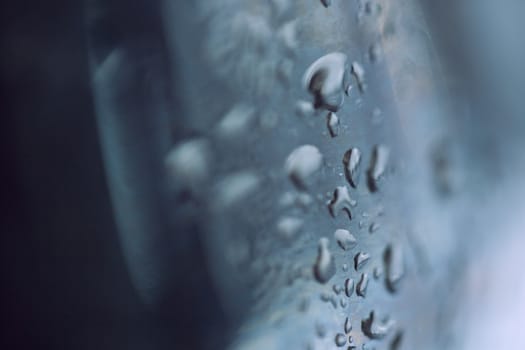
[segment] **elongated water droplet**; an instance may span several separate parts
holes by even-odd
[[[386,146],[382,145],[376,145],[373,150],[372,155],[370,166],[367,173],[368,177],[368,186],[371,192],[376,192],[378,189],[378,184],[380,180],[385,172],[389,156],[390,150]]]
[[[324,284],[332,278],[335,273],[335,264],[334,259],[329,249],[329,241],[327,237],[323,237],[319,240],[318,247],[318,253],[316,261],[313,269],[314,275],[318,282]]]
[[[339,120],[336,114],[330,111],[327,115],[327,126],[331,137],[335,137],[338,135],[339,131]]]
[[[341,106],[344,100],[343,86],[344,76],[347,69],[347,58],[345,54],[337,52],[333,52],[321,57],[310,65],[303,77],[303,84],[306,90],[310,92],[314,98],[314,108],[324,108],[333,112],[337,112]]]
[[[380,224],[376,222],[373,222],[369,227],[369,233],[371,234],[375,232],[380,229]]]
[[[260,179],[256,174],[249,171],[241,171],[230,175],[229,175],[220,182],[217,186],[216,207],[219,208],[225,208],[237,203],[247,197],[259,187]]]
[[[374,311],[371,311],[368,318],[362,319],[362,329],[363,333],[371,339],[381,339],[385,337],[393,326],[394,322],[390,320],[384,323],[381,323],[375,320],[375,316]]]
[[[354,260],[354,266],[356,271],[357,271],[363,267],[369,260],[370,259],[370,255],[367,253],[363,252],[359,252],[355,255]]]
[[[344,210],[347,214],[350,219],[352,219],[351,208],[357,204],[356,201],[351,198],[346,186],[338,186],[333,193],[332,198],[328,206],[330,213],[334,219],[338,215],[340,211]]]
[[[384,254],[384,258],[386,275],[386,285],[389,291],[396,292],[399,287],[399,283],[404,275],[404,260],[402,248],[400,244],[392,244],[387,246]]]
[[[355,147],[348,150],[345,154],[343,158],[343,162],[345,173],[346,178],[352,187],[356,188],[359,180],[359,171],[361,160],[361,151]]]
[[[303,145],[292,151],[286,160],[285,165],[285,170],[287,174],[296,186],[303,188],[306,186],[307,179],[321,167],[323,157],[318,148],[312,145]]]
[[[357,241],[355,237],[348,230],[344,229],[337,229],[334,233],[334,237],[340,247],[344,250],[348,250],[354,247],[357,243]]]
[[[366,293],[368,285],[369,280],[368,275],[367,273],[362,273],[359,282],[357,283],[356,290],[356,294],[362,297],[366,297]]]
[[[403,333],[402,331],[398,331],[391,342],[389,350],[398,350],[400,349],[403,337]]]
[[[298,218],[292,217],[282,217],[277,223],[277,229],[282,237],[288,240],[292,238],[300,231],[303,226],[303,220]]]
[[[358,87],[361,92],[364,92],[366,88],[365,81],[365,71],[361,64],[355,61],[354,61],[351,66],[351,70],[357,82]]]
[[[352,329],[351,321],[349,317],[346,317],[346,319],[344,325],[344,330],[346,334],[350,333]]]
[[[243,134],[248,128],[254,119],[256,111],[254,108],[243,103],[239,103],[233,107],[229,112],[227,112],[217,126],[217,133],[222,137],[227,138],[231,138],[239,136]]]
[[[345,334],[339,333],[338,333],[335,338],[335,342],[336,346],[341,347],[345,346],[347,341],[346,336]]]
[[[341,308],[346,308],[347,306],[347,300],[345,298],[341,298],[340,300],[340,304]]]
[[[354,280],[350,278],[347,278],[345,281],[345,293],[347,297],[351,297],[352,293],[353,295],[354,285]]]

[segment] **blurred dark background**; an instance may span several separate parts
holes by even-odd
[[[83,8],[80,2],[63,0],[46,1],[2,1],[0,6],[0,54],[1,110],[2,198],[1,285],[2,348],[76,349],[143,348],[163,343],[170,332],[157,324],[158,318],[143,307],[133,290],[120,252],[103,169],[90,90]]]

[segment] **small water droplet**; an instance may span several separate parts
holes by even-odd
[[[339,119],[335,113],[331,112],[330,111],[327,115],[327,126],[331,137],[335,137],[338,135],[339,131]]]
[[[361,153],[358,148],[354,147],[345,152],[343,159],[343,163],[346,177],[348,181],[352,187],[356,188],[359,180],[359,171],[361,160]]]
[[[326,292],[322,292],[320,296],[320,299],[324,302],[330,302],[334,308],[337,308],[337,302],[335,296],[332,295]]]
[[[298,100],[296,104],[295,109],[296,114],[301,117],[310,117],[315,115],[316,111],[312,103],[307,101],[302,100]]]
[[[402,248],[400,244],[392,244],[387,246],[384,254],[384,258],[386,275],[386,283],[387,289],[391,292],[396,292],[399,286],[400,281],[404,275],[404,258]]]
[[[343,229],[337,229],[334,233],[334,237],[340,247],[344,250],[348,250],[354,247],[357,243],[355,236],[351,234],[349,230]]]
[[[279,219],[277,223],[277,229],[281,236],[287,240],[291,239],[300,231],[303,226],[303,220],[298,218],[285,216]]]
[[[358,62],[354,61],[351,66],[351,71],[355,78],[360,91],[363,92],[366,90],[365,75],[365,71],[362,65]]]
[[[348,266],[345,262],[342,266],[342,270],[345,272],[348,271]]]
[[[366,293],[368,285],[369,280],[368,275],[367,273],[362,273],[359,282],[357,283],[356,290],[356,294],[362,297],[366,297]]]
[[[341,347],[345,346],[347,342],[346,335],[341,333],[338,333],[335,338],[335,342],[336,346]]]
[[[318,336],[318,337],[323,338],[325,337],[327,332],[326,327],[324,324],[319,321],[315,323],[315,327],[316,333]]]
[[[241,171],[229,175],[222,180],[217,186],[216,205],[217,208],[225,208],[233,205],[247,197],[259,187],[260,183],[260,179],[256,174],[249,171]]]
[[[331,6],[332,0],[320,0],[322,4],[325,8],[327,8]]]
[[[239,136],[243,134],[249,127],[252,121],[254,120],[256,111],[254,107],[242,103],[237,104],[228,111],[217,125],[217,132],[221,137],[226,138],[231,138]]]
[[[334,191],[331,200],[328,205],[329,211],[332,217],[336,217],[340,211],[344,210],[347,214],[350,219],[352,219],[351,208],[357,204],[356,201],[351,198],[346,186],[338,186]]]
[[[204,139],[194,139],[192,140],[184,141],[174,146],[172,150],[167,155],[165,159],[165,163],[168,173],[174,184],[188,190],[198,190],[208,177],[210,169],[208,165],[211,158],[210,144]]]
[[[355,255],[354,260],[354,266],[356,271],[360,270],[369,260],[370,258],[370,254],[363,252],[359,252]]]
[[[335,293],[335,294],[339,295],[342,290],[342,287],[340,285],[334,284],[333,286],[333,290]]]
[[[323,157],[318,148],[312,145],[304,145],[293,150],[287,158],[285,164],[285,171],[295,185],[301,188],[305,187],[307,179],[321,167]]]
[[[369,227],[369,233],[371,233],[371,234],[375,232],[380,229],[380,224],[376,222],[373,222]]]
[[[371,311],[368,318],[362,319],[362,329],[363,333],[371,339],[381,339],[385,337],[393,326],[394,322],[389,320],[389,321],[382,323],[376,321],[374,311]]]
[[[347,304],[347,300],[343,298],[340,299],[340,304],[341,308],[346,308]]]
[[[333,112],[337,112],[341,106],[344,100],[343,86],[344,76],[347,69],[347,58],[345,54],[337,52],[333,52],[321,57],[310,65],[303,77],[303,86],[314,96],[314,108],[324,108]]]
[[[382,56],[382,49],[380,43],[376,42],[371,45],[369,49],[369,57],[370,61],[374,63],[379,62]]]
[[[375,279],[379,279],[382,275],[383,273],[383,269],[380,267],[375,267],[373,271],[373,275]]]
[[[277,35],[281,42],[289,51],[293,52],[297,49],[298,45],[297,34],[297,20],[292,20],[283,24],[279,29]]]
[[[380,180],[385,172],[389,156],[390,150],[386,146],[382,145],[376,145],[373,150],[372,155],[370,166],[367,173],[368,177],[368,186],[371,192],[376,192],[378,189],[378,184]]]
[[[344,325],[344,330],[346,334],[350,333],[352,329],[351,321],[349,317],[346,317]]]
[[[334,259],[329,249],[329,240],[325,237],[321,237],[318,243],[318,253],[316,261],[313,269],[314,275],[318,282],[324,284],[332,278],[335,273],[335,264]]]
[[[347,297],[351,297],[352,293],[353,295],[354,285],[354,280],[350,278],[347,278],[345,281],[345,293]]]

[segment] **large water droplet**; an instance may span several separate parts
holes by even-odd
[[[344,229],[337,229],[334,233],[334,237],[340,247],[344,250],[348,250],[354,247],[357,243],[355,236],[351,234],[348,230]]]
[[[346,336],[345,334],[339,333],[335,336],[335,342],[336,346],[341,347],[345,346],[347,341]]]
[[[194,139],[177,144],[166,156],[165,163],[168,174],[176,186],[191,190],[197,190],[207,178],[209,174],[210,147],[207,141],[203,139]]]
[[[368,285],[369,280],[368,275],[367,273],[362,273],[359,282],[357,283],[356,290],[356,294],[362,297],[366,297],[366,293]]]
[[[323,157],[318,148],[312,145],[303,145],[292,151],[286,160],[285,165],[285,171],[295,185],[301,188],[305,187],[307,179],[321,167]]]
[[[390,320],[386,322],[382,323],[378,322],[375,318],[374,311],[371,311],[368,318],[362,319],[362,329],[363,333],[371,339],[381,339],[385,337],[393,326],[394,322]]]
[[[369,260],[370,259],[370,255],[367,253],[363,252],[359,252],[355,255],[354,260],[354,266],[356,271],[360,270]]]
[[[359,180],[359,171],[361,160],[361,153],[359,149],[354,147],[345,152],[343,159],[343,163],[346,177],[348,181],[352,187],[356,188]]]
[[[344,286],[345,286],[345,293],[347,297],[351,297],[352,293],[353,295],[354,285],[354,280],[350,278],[346,278]]]
[[[404,275],[404,261],[403,252],[402,248],[400,244],[392,244],[388,245],[384,253],[384,257],[386,276],[386,285],[389,291],[394,292],[398,289],[400,281]]]
[[[243,134],[250,126],[255,117],[256,109],[243,103],[238,103],[240,104],[235,105],[231,110],[227,112],[218,124],[216,129],[219,136],[226,138],[231,138],[239,136]]]
[[[372,155],[370,166],[367,173],[368,177],[368,186],[371,192],[376,192],[378,189],[378,184],[380,180],[385,172],[388,161],[390,151],[389,148],[383,145],[376,145],[373,150]]]
[[[338,135],[339,131],[339,119],[335,113],[331,112],[330,111],[327,115],[327,126],[331,137],[335,137]]]
[[[341,106],[344,100],[343,86],[344,76],[347,69],[347,58],[345,54],[337,52],[333,52],[320,58],[310,65],[303,77],[303,85],[314,97],[314,108],[324,108],[333,112],[337,112]]]
[[[328,205],[329,211],[332,217],[336,217],[340,211],[344,210],[347,214],[350,219],[352,219],[351,208],[357,204],[356,201],[351,198],[346,186],[338,186],[333,193],[332,198]]]
[[[332,278],[335,273],[335,262],[333,257],[329,249],[329,240],[325,237],[321,237],[318,243],[318,253],[316,261],[313,269],[314,275],[317,281],[323,284],[327,282]]]

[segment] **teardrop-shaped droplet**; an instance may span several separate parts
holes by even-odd
[[[347,297],[351,297],[352,293],[353,295],[354,285],[354,280],[350,278],[347,278],[345,281],[345,293]]]
[[[354,260],[354,266],[356,271],[360,270],[369,260],[370,258],[370,254],[363,252],[359,252],[355,255]]]
[[[351,70],[357,82],[360,91],[363,92],[366,90],[365,75],[365,71],[361,64],[355,61],[354,61],[351,66]]]
[[[402,248],[400,244],[392,244],[388,245],[384,253],[384,257],[386,276],[386,283],[387,289],[391,292],[396,292],[399,287],[399,283],[404,275],[404,259],[403,252]]]
[[[390,320],[386,322],[382,323],[375,320],[375,316],[374,311],[371,311],[368,318],[362,319],[362,329],[363,333],[371,339],[381,339],[385,337],[393,326],[394,322]]]
[[[339,131],[339,119],[335,113],[331,112],[330,111],[327,115],[327,126],[331,137],[335,137],[338,135]]]
[[[390,152],[389,148],[383,145],[376,145],[373,150],[372,155],[370,166],[367,173],[368,177],[368,186],[371,192],[376,192],[378,189],[378,184],[385,172],[389,157]]]
[[[352,329],[352,327],[351,322],[349,317],[347,317],[344,324],[344,330],[346,334],[350,333]]]
[[[338,186],[333,193],[333,197],[328,206],[330,213],[332,217],[336,217],[340,211],[345,211],[350,219],[352,219],[351,208],[357,204],[356,201],[351,198],[346,186]]]
[[[359,170],[361,162],[361,151],[355,147],[348,150],[345,154],[343,158],[343,162],[345,173],[346,178],[352,187],[356,188],[359,180]]]
[[[329,249],[329,241],[326,237],[322,237],[319,241],[318,246],[318,253],[316,261],[314,265],[313,271],[315,277],[318,282],[324,284],[332,278],[335,273],[335,264],[334,259]]]
[[[369,280],[368,275],[367,273],[362,273],[359,282],[357,283],[356,290],[356,294],[362,297],[366,297],[366,293],[368,285]]]

